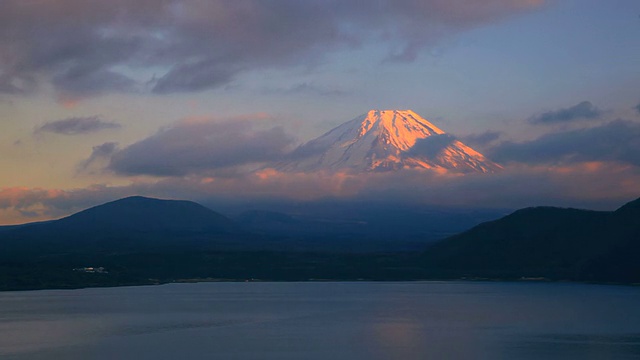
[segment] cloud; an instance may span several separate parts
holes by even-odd
[[[439,155],[441,151],[450,145],[457,140],[454,135],[446,134],[440,134],[438,135],[433,135],[426,138],[417,140],[413,147],[411,147],[408,153],[409,156],[419,155],[420,156],[425,156],[430,158],[434,158]]]
[[[505,142],[487,152],[489,157],[500,162],[518,162],[534,164],[549,163],[558,164],[591,161],[615,161],[640,167],[640,123],[626,120],[616,120],[606,124],[590,128],[555,133],[544,135],[535,140],[521,143]]]
[[[529,122],[533,124],[550,124],[565,123],[580,120],[593,120],[601,118],[605,112],[596,107],[595,107],[590,101],[584,101],[571,107],[547,112],[534,116],[529,119]]]
[[[113,154],[118,150],[118,143],[114,142],[107,142],[100,145],[93,147],[91,155],[86,159],[82,161],[78,164],[77,169],[80,172],[86,172],[90,169],[95,167],[101,169],[105,167]]]
[[[271,88],[263,89],[262,93],[271,94],[298,95],[327,96],[327,97],[334,96],[341,96],[347,94],[345,91],[339,89],[331,88],[327,88],[313,84],[314,83],[303,82],[289,87],[283,88]]]
[[[134,184],[124,187],[110,187],[102,185],[94,185],[84,188],[68,190],[18,187],[0,188],[0,216],[2,224],[21,223],[62,217],[98,204],[135,194],[145,194],[145,185]]]
[[[33,189],[21,187],[15,187],[0,189],[0,210],[10,211],[16,214],[3,214],[4,219],[9,217],[10,221],[4,220],[4,224],[13,222],[12,217],[23,218],[22,222],[29,221],[29,218],[37,218],[36,213],[45,216],[50,214],[46,213],[49,206],[46,202],[60,195],[59,191],[55,190],[37,189]]]
[[[503,133],[499,131],[488,131],[478,134],[472,134],[468,135],[461,139],[464,143],[472,147],[476,146],[480,147],[484,147],[489,145],[495,142],[501,137]]]
[[[92,133],[107,129],[116,129],[121,127],[121,125],[117,123],[105,121],[98,116],[91,116],[89,117],[75,117],[52,121],[46,123],[38,127],[34,131],[34,133],[48,132],[52,133],[68,135],[74,135]]]
[[[242,72],[270,68],[306,66],[322,60],[324,54],[337,50],[352,49],[374,41],[389,46],[388,59],[411,62],[425,48],[450,35],[536,9],[543,5],[544,0],[462,0],[458,1],[428,0],[379,0],[362,7],[362,2],[354,0],[248,0],[236,1],[214,0],[136,0],[89,1],[73,0],[42,1],[5,0],[0,2],[0,92],[12,94],[28,93],[43,83],[51,83],[62,98],[73,99],[113,92],[138,91],[148,81],[140,70],[153,69],[157,74],[153,82],[153,93],[164,93],[198,91],[220,87],[232,81]]]
[[[167,128],[162,129],[157,133],[114,153],[109,168],[119,174],[126,175],[180,176],[193,173],[214,171],[226,168],[280,159],[293,148],[295,138],[286,133],[281,126],[266,128],[262,126],[266,120],[257,116],[246,118],[236,118],[220,120],[208,119],[187,119]]]
[[[136,85],[134,80],[114,71],[101,69],[102,70],[89,70],[72,69],[56,75],[53,79],[52,83],[59,91],[58,97],[61,102],[68,102],[106,93],[113,92],[122,92],[133,91]]]
[[[217,87],[221,85],[229,83],[240,70],[237,64],[221,62],[212,59],[208,59],[194,64],[186,64],[174,66],[169,72],[156,81],[153,92],[162,94],[166,93],[198,91]]]
[[[375,178],[370,181],[359,191],[358,196],[365,199],[383,199],[387,201],[412,202],[444,206],[517,208],[544,205],[598,208],[614,207],[626,201],[632,200],[640,196],[640,184],[635,182],[640,179],[640,172],[638,168],[613,163],[599,162],[574,163],[568,166],[511,166],[498,173],[461,175],[443,174],[428,174],[412,171]]]
[[[640,103],[633,108],[636,109],[639,114],[640,112]]]

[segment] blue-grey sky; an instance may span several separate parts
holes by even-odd
[[[0,224],[50,218],[120,196],[135,194],[202,200],[224,195],[281,197],[308,200],[320,198],[379,196],[455,206],[505,206],[552,205],[612,208],[640,194],[640,2],[633,0],[401,0],[353,1],[241,0],[237,1],[171,0],[159,1],[7,0],[0,2],[0,198]],[[247,174],[246,169],[258,167],[370,109],[411,109],[506,166],[505,173],[481,178],[445,179],[426,174],[402,174],[353,178],[343,175],[280,174],[272,171]],[[173,166],[160,173],[157,165],[165,160]],[[134,172],[129,164],[142,164]]]

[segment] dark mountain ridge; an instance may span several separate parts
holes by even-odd
[[[521,209],[501,219],[481,224],[469,230],[434,244],[423,255],[426,267],[446,277],[476,277],[499,278],[543,277],[551,279],[560,279],[584,281],[605,281],[640,282],[640,206],[640,198],[623,206],[614,212],[594,211],[567,208],[539,207]]]
[[[181,200],[164,200],[137,196],[133,196],[111,202],[85,210],[61,219],[51,224],[53,228],[66,228],[89,231],[125,231],[154,232],[158,231],[169,232],[206,232],[231,233],[239,231],[239,226],[231,220],[216,212],[194,202]]]
[[[9,227],[0,233],[0,250],[5,254],[21,252],[50,254],[64,252],[83,252],[118,251],[142,248],[153,251],[155,247],[205,245],[212,245],[216,242],[227,242],[231,239],[246,237],[240,226],[228,218],[194,202],[178,200],[163,200],[134,196],[99,205],[58,220]]]
[[[361,203],[353,202],[332,202],[308,204],[299,207],[293,206],[269,207],[278,211],[268,210],[264,208],[241,212],[231,218],[246,228],[256,232],[284,236],[293,236],[313,240],[324,241],[341,239],[345,240],[358,238],[368,242],[381,241],[398,244],[405,243],[398,248],[421,250],[426,244],[463,231],[483,222],[501,217],[510,212],[503,209],[461,209],[392,203]]]
[[[390,205],[329,203],[301,205],[288,208],[285,212],[259,210],[245,211],[230,219],[195,202],[179,200],[164,200],[134,196],[96,206],[58,220],[36,223],[0,227],[0,250],[47,253],[65,251],[80,252],[131,251],[156,251],[159,246],[185,250],[196,246],[207,249],[249,251],[255,250],[345,252],[420,251],[428,243],[469,228],[485,220],[499,217],[505,211],[473,210],[458,211],[430,209],[410,206],[395,206],[391,215],[388,210]]]

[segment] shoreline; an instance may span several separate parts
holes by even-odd
[[[0,293],[15,292],[25,292],[55,290],[76,290],[100,288],[142,287],[175,284],[221,283],[384,283],[406,283],[429,282],[449,282],[472,283],[501,283],[538,284],[542,283],[595,285],[610,286],[639,287],[640,283],[608,282],[598,282],[544,279],[514,279],[470,278],[446,278],[398,279],[393,280],[387,279],[317,279],[295,280],[253,279],[202,278],[177,279],[171,281],[167,281],[132,283],[113,285],[108,284],[102,285],[58,287],[48,287],[21,289],[0,289]]]

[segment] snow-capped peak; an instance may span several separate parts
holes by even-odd
[[[284,171],[316,171],[320,170],[331,171],[343,170],[362,171],[373,171],[396,170],[403,168],[418,168],[442,170],[456,170],[466,172],[492,172],[501,168],[500,166],[488,160],[481,154],[467,146],[411,110],[370,110],[369,112],[343,124],[298,148],[294,153],[294,160],[280,164],[276,167]]]
[[[390,144],[401,150],[405,151],[412,147],[418,139],[422,139],[434,135],[445,134],[443,131],[411,110],[370,110],[362,121],[358,118],[352,121],[358,120],[361,124],[358,130],[359,137],[365,136],[369,133],[374,133],[384,134],[384,139]]]

